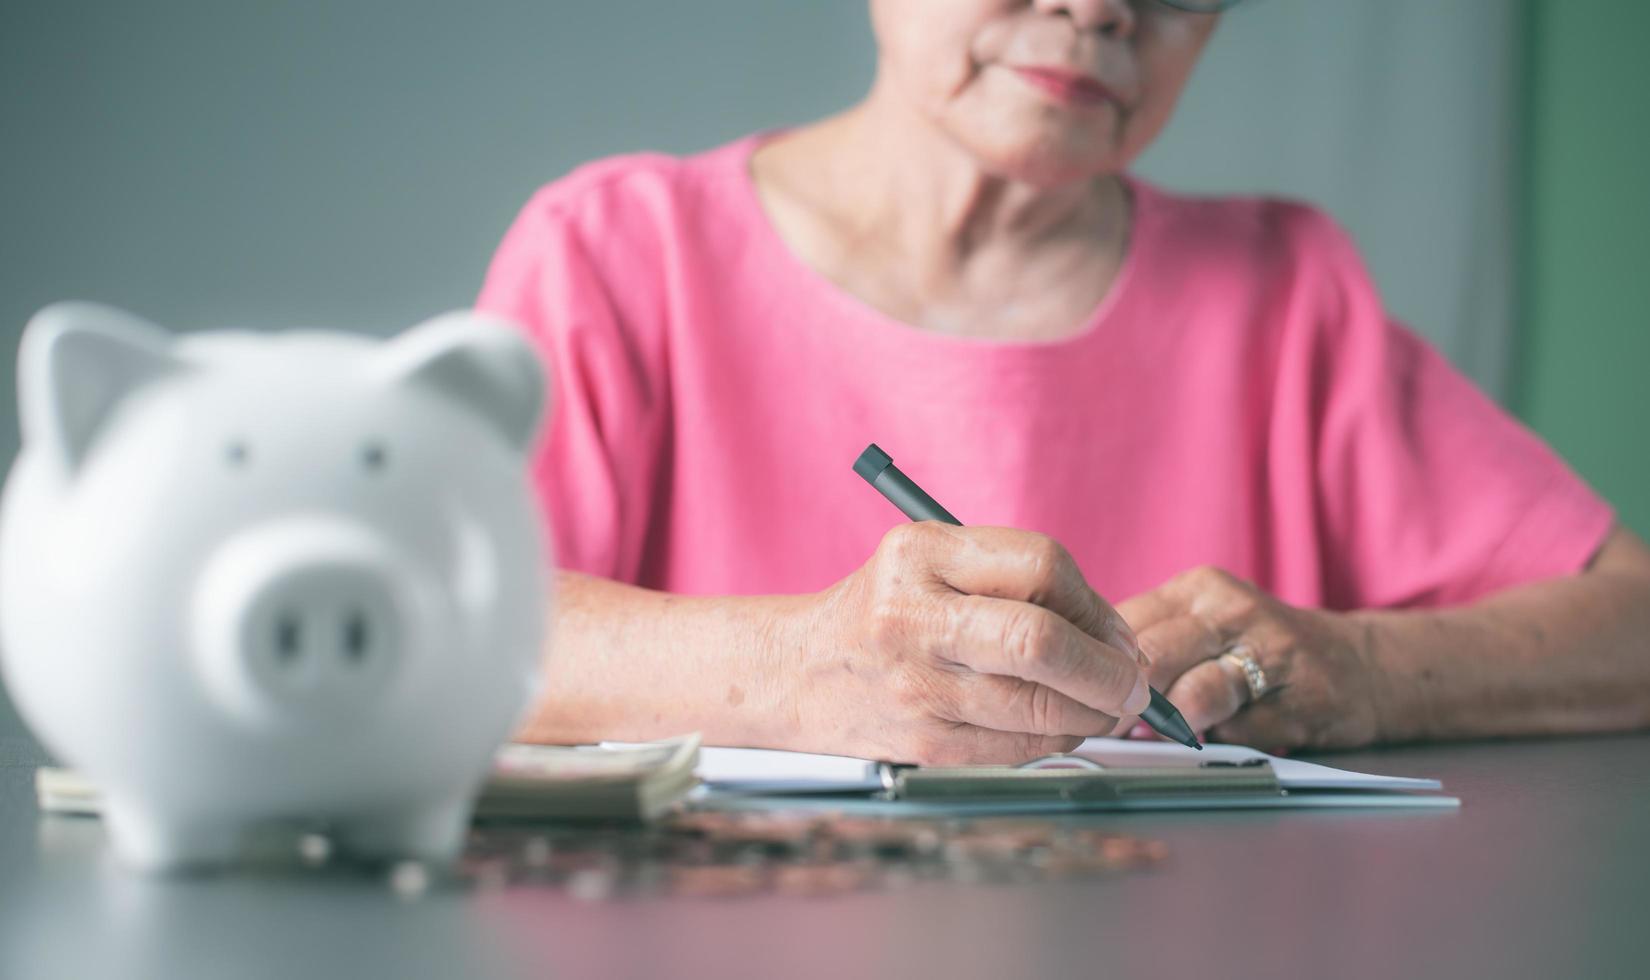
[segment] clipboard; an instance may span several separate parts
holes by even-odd
[[[1299,758],[1271,756],[1248,747],[1208,743],[1201,753],[1170,742],[1097,738],[1088,740],[1073,753],[1046,757],[1020,767],[919,768],[865,759],[743,748],[712,747],[701,750],[701,789],[692,800],[696,808],[719,810],[803,809],[880,816],[974,816],[1100,812],[1251,809],[1408,809],[1453,810],[1462,804],[1433,779],[1354,772]],[[1037,770],[1052,770],[1053,776],[1031,776]]]
[[[891,771],[888,798],[913,802],[952,803],[1060,803],[1091,806],[1126,805],[1130,803],[1258,799],[1283,797],[1286,792],[1269,760],[1261,758],[1239,762],[1207,762],[1197,765],[1163,765],[1140,767],[1107,766],[1083,757],[1059,755],[1046,757],[1018,766],[896,768]]]

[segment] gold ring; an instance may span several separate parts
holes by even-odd
[[[1242,671],[1250,696],[1251,701],[1259,700],[1267,690],[1267,680],[1265,672],[1261,667],[1247,644],[1238,644],[1221,655],[1219,659],[1230,661]]]

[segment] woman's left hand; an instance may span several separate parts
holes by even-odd
[[[1180,710],[1193,730],[1215,741],[1247,745],[1267,750],[1358,747],[1391,737],[1385,730],[1384,679],[1373,662],[1369,626],[1344,614],[1292,607],[1221,569],[1206,566],[1183,573],[1158,588],[1118,604],[1118,611],[1134,630],[1151,662],[1148,672],[1152,684]],[[1264,687],[1258,699],[1252,698],[1248,679],[1238,661],[1246,651],[1264,673]]]

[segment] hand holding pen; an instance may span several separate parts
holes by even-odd
[[[1056,714],[1069,725],[1049,734],[1112,734],[1112,729],[1092,730],[1109,717],[1114,729],[1120,715],[1138,715],[1157,733],[1193,748],[1202,747],[1178,710],[1146,682],[1143,668],[1149,663],[1125,621],[1087,585],[1067,552],[1047,537],[1002,528],[978,528],[969,530],[967,547],[993,557],[1002,578],[963,566],[974,581],[947,584],[975,598],[977,604],[1010,618],[996,658],[975,653],[984,663],[965,663],[973,669],[996,673],[988,663],[1011,667],[1009,683],[1034,683],[1023,695],[1057,703]],[[872,443],[855,462],[855,471],[912,520],[961,528],[959,521],[894,466],[889,456]],[[944,547],[932,536],[949,532],[931,524],[929,547]],[[1019,601],[1013,610],[984,604]],[[1078,730],[1079,719],[1091,727]],[[1127,682],[1128,694],[1117,697]]]
[[[1017,764],[1048,754],[1073,751],[1086,736],[1114,734],[1147,706],[1150,692],[1138,659],[1118,645],[1097,639],[1071,622],[1099,622],[1108,612],[1043,536],[1007,528],[959,528],[926,522],[895,524],[865,563],[810,601],[806,644],[775,642],[775,656],[795,657],[780,674],[797,679],[792,730],[807,734],[805,742],[790,738],[786,746],[919,765]],[[764,693],[753,688],[746,698],[761,698]]]

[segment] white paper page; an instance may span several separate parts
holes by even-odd
[[[874,791],[882,788],[879,764],[874,761],[850,757],[743,748],[707,747],[701,749],[697,774],[706,783],[743,792],[835,792],[857,790]]]
[[[1090,757],[1104,765],[1119,766],[1147,766],[1167,764],[1193,764],[1209,761],[1240,761],[1256,758],[1269,759],[1281,785],[1287,789],[1355,789],[1401,791],[1442,789],[1438,780],[1359,773],[1295,759],[1275,757],[1248,747],[1213,743],[1207,744],[1202,752],[1172,742],[1102,738],[1091,738],[1084,742],[1075,753]]]
[[[1334,792],[1306,792],[1270,797],[1245,796],[1233,797],[1216,796],[1174,799],[1157,798],[1111,801],[1027,801],[1005,802],[887,800],[867,797],[789,795],[781,801],[772,796],[711,791],[702,785],[696,801],[698,806],[720,810],[751,810],[794,809],[868,816],[918,816],[975,817],[1105,811],[1120,812],[1256,809],[1401,809],[1444,810],[1460,808],[1460,799],[1445,795],[1372,790]]]
[[[1282,787],[1297,790],[1318,789],[1404,791],[1442,789],[1437,780],[1358,773],[1289,758],[1278,758],[1245,746],[1210,744],[1201,752],[1169,742],[1096,738],[1087,741],[1076,751],[1109,766],[1193,765],[1207,761],[1241,761],[1254,758],[1269,759]],[[883,787],[877,762],[849,757],[754,749],[707,747],[701,749],[697,773],[704,782],[744,792],[877,790]]]

